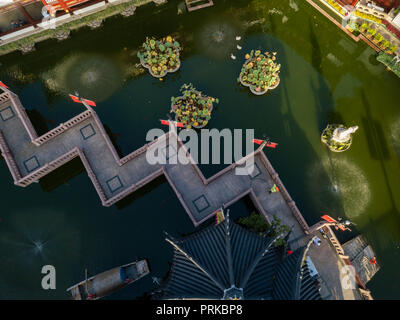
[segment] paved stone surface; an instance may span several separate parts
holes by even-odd
[[[351,288],[345,289],[341,284],[347,282],[345,278],[347,276],[346,269],[346,265],[337,255],[328,239],[324,239],[319,231],[316,231],[315,233],[309,236],[310,238],[314,235],[321,239],[321,245],[319,246],[312,244],[309,250],[308,254],[316,268],[322,281],[322,287],[320,292],[323,299],[330,300],[350,300],[359,299],[360,297],[357,290]]]

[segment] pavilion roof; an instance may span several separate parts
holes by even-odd
[[[290,255],[286,254],[286,248],[282,245],[276,245],[276,241],[282,236],[271,238],[265,234],[261,235],[247,230],[231,221],[228,214],[227,218],[217,226],[212,225],[187,237],[177,240],[168,235],[166,240],[174,247],[174,253],[172,265],[168,278],[161,288],[161,299],[185,299],[189,298],[212,299],[302,299],[320,299],[319,293],[315,286],[308,284],[312,281],[305,258],[309,246],[300,248]]]

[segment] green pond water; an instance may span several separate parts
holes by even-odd
[[[181,84],[191,82],[199,89],[220,100],[209,124],[209,128],[254,128],[257,138],[265,134],[280,145],[276,150],[266,149],[267,155],[310,225],[318,221],[322,213],[350,218],[356,225],[352,233],[338,235],[343,242],[359,233],[364,234],[375,250],[382,269],[368,285],[376,299],[398,299],[400,276],[397,265],[400,261],[400,118],[399,98],[400,80],[375,61],[373,50],[360,41],[358,45],[304,1],[257,0],[214,1],[215,6],[192,13],[177,14],[178,1],[171,0],[165,5],[157,7],[153,4],[138,8],[134,16],[128,18],[112,17],[98,30],[83,29],[73,32],[71,38],[60,43],[51,40],[38,44],[35,52],[25,55],[14,53],[0,58],[0,78],[17,93],[41,133],[83,111],[82,106],[71,102],[66,94],[76,92],[98,103],[96,110],[121,153],[125,155],[142,145],[148,130],[159,126],[158,119],[165,118],[170,106],[170,97],[178,95]],[[152,274],[112,295],[106,299],[129,299],[141,297],[156,287],[150,276],[163,278],[168,272],[173,250],[164,239],[163,230],[177,237],[196,231],[185,211],[165,179],[158,179],[112,208],[103,207],[79,160],[68,164],[37,184],[24,188],[14,186],[5,162],[0,160],[0,298],[31,299],[69,299],[66,288],[84,279],[85,268],[93,275],[142,257],[149,260]],[[184,47],[181,68],[178,73],[168,75],[162,82],[137,68],[136,51],[147,35],[159,37],[174,34]],[[282,65],[280,86],[265,96],[254,96],[236,82],[246,52],[257,48],[278,52],[278,60]],[[320,134],[328,123],[342,123],[348,126],[359,125],[350,150],[340,154],[331,153],[320,141]],[[41,290],[41,267],[46,264],[55,265],[57,273],[57,290]],[[253,210],[251,202],[245,199],[230,207],[234,218],[246,215]],[[202,165],[201,169],[207,177],[220,170],[224,165]],[[221,43],[217,41],[216,32],[223,35]],[[240,35],[243,39],[236,43],[235,35]],[[232,52],[237,60],[229,58]],[[242,50],[235,49],[238,42]]]

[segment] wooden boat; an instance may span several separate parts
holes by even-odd
[[[146,260],[140,260],[118,267],[112,269],[89,278],[67,289],[71,293],[73,300],[96,300],[104,297],[124,287],[149,274],[149,268]]]

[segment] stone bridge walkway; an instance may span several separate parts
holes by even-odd
[[[43,135],[38,137],[17,96],[6,88],[0,96],[0,148],[14,179],[14,184],[25,187],[74,158],[79,156],[88,173],[104,206],[110,206],[159,176],[164,174],[195,226],[210,218],[222,207],[227,207],[248,194],[258,209],[270,222],[274,213],[285,224],[293,228],[290,240],[293,248],[305,244],[305,235],[310,229],[262,150],[264,145],[249,155],[207,179],[203,175],[173,130],[122,158],[118,156],[95,111],[84,103],[88,110]],[[192,162],[186,165],[180,164],[150,165],[146,159],[146,151],[150,148],[160,148],[161,152],[167,152],[167,146],[172,145],[172,138],[177,142],[177,151],[182,148]],[[240,166],[250,157],[254,158],[255,170],[244,176],[235,174],[235,167]],[[270,195],[268,191],[275,182],[281,191]],[[176,149],[171,147],[172,152],[167,155],[170,159],[176,156]]]

